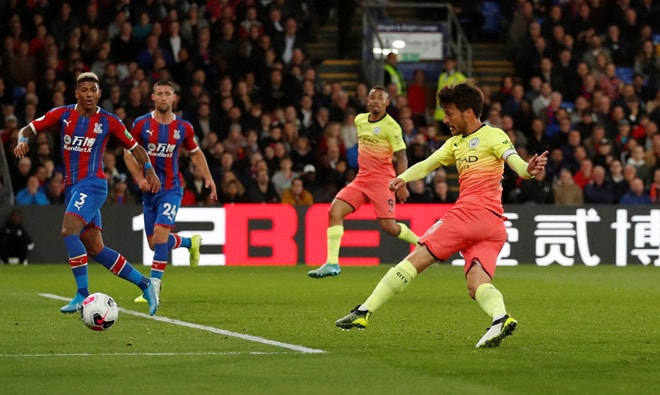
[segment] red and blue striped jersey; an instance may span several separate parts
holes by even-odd
[[[70,105],[53,108],[44,115],[36,119],[29,124],[34,133],[42,132],[57,125],[60,129],[60,135],[62,143],[62,151],[65,168],[65,185],[69,186],[77,183],[84,179],[91,177],[106,179],[103,164],[103,154],[110,135],[115,136],[127,150],[132,150],[137,144],[120,119],[115,115],[98,107],[96,113],[89,116],[81,116],[76,109],[77,104]]]
[[[184,187],[183,177],[179,169],[179,150],[182,145],[187,151],[196,152],[199,148],[192,125],[187,121],[175,116],[174,120],[167,124],[161,124],[154,117],[154,112],[139,116],[134,122],[131,133],[135,140],[145,148],[149,156],[154,169],[160,180],[162,190],[167,190]]]

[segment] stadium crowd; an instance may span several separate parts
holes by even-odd
[[[63,204],[63,164],[57,133],[42,133],[32,140],[30,156],[18,160],[11,154],[20,128],[52,107],[73,103],[76,76],[91,70],[101,79],[102,107],[118,115],[130,129],[134,119],[154,108],[150,98],[152,82],[163,79],[175,81],[179,88],[178,114],[192,123],[218,188],[219,202],[212,201],[200,175],[184,155],[181,166],[186,183],[183,205],[211,205],[241,202],[287,202],[295,205],[329,201],[357,173],[357,138],[353,121],[355,114],[366,111],[367,83],[359,83],[354,92],[346,92],[339,81],[320,82],[315,68],[321,59],[311,57],[307,45],[317,39],[318,27],[331,22],[332,6],[341,9],[343,1],[303,0],[73,0],[0,1],[0,106],[0,134],[9,165],[11,180],[0,179],[0,189],[11,183],[17,204]],[[506,169],[503,180],[503,202],[541,204],[660,204],[660,44],[660,25],[652,23],[660,14],[657,0],[613,0],[502,1],[501,41],[506,42],[516,66],[515,74],[503,76],[499,86],[480,85],[486,99],[482,122],[505,129],[523,158],[546,149],[552,153],[545,174],[526,181]],[[433,117],[435,81],[427,81],[420,70],[404,92],[395,83],[388,86],[392,100],[388,112],[401,123],[411,165],[423,159],[440,146],[448,135]],[[117,144],[109,146],[103,160],[110,190],[107,204],[139,204],[140,195],[123,161],[122,148]],[[409,184],[411,202],[453,202],[457,199],[456,180],[450,169],[440,169],[425,180]]]

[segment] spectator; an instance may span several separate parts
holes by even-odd
[[[534,178],[530,179],[522,180],[520,186],[520,193],[519,198],[521,203],[530,204],[552,204],[554,200],[552,185],[552,183],[546,179],[546,172],[544,171],[537,174]]]
[[[612,182],[614,188],[615,194],[615,203],[619,202],[621,197],[627,192],[629,188],[629,182],[625,179],[624,174],[623,166],[620,160],[615,158],[608,164],[609,173],[608,177]]]
[[[314,202],[313,195],[308,191],[304,188],[302,179],[296,176],[291,182],[291,186],[285,190],[284,190],[282,194],[281,203],[285,204],[289,204],[295,206],[309,206],[315,203]]]
[[[45,193],[51,205],[60,205],[64,204],[65,200],[64,185],[64,177],[62,172],[55,171],[48,181],[47,186]]]
[[[458,197],[456,193],[450,190],[449,186],[446,180],[434,180],[433,185],[433,190],[432,203],[455,203]]]
[[[389,52],[385,58],[384,69],[384,85],[388,86],[393,83],[396,88],[396,96],[402,96],[407,94],[407,88],[405,80],[403,75],[401,71],[397,68],[398,58],[397,53],[393,52]]]
[[[27,264],[27,253],[34,248],[34,244],[28,232],[23,225],[23,215],[20,210],[14,209],[10,213],[8,218],[2,227],[0,227],[0,258],[3,263],[20,263]],[[10,260],[13,258],[15,261]]]
[[[123,206],[129,204],[135,204],[135,200],[133,199],[129,190],[128,189],[128,182],[126,174],[121,173],[113,177],[113,181],[111,189],[106,200],[106,204],[119,206]]]
[[[279,164],[280,167],[278,171],[276,171],[271,180],[279,196],[283,196],[283,192],[291,187],[292,182],[299,176],[298,172],[292,171],[293,163],[289,155],[285,155],[280,159]],[[293,191],[298,193],[300,191]]]
[[[432,95],[426,84],[426,72],[422,69],[416,69],[413,74],[413,81],[408,87],[407,91],[408,103],[413,115],[415,123],[418,125],[426,123],[426,118],[429,107],[429,99]]]
[[[653,175],[653,181],[650,186],[649,191],[649,196],[653,204],[660,204],[660,168],[655,168]]]
[[[633,148],[631,154],[626,163],[626,164],[634,166],[636,170],[636,177],[642,179],[646,185],[650,183],[651,170],[646,164],[644,159],[645,151],[643,146],[639,145]]]
[[[648,84],[655,89],[659,88],[660,66],[660,58],[656,53],[655,46],[651,40],[644,41],[640,51],[635,57],[634,64],[634,71],[644,76]]]
[[[592,180],[593,174],[593,162],[589,159],[585,157],[579,161],[579,168],[573,177],[576,184],[577,185],[584,190],[584,189]],[[583,151],[581,152],[587,152],[582,149],[575,152]]]
[[[461,72],[457,70],[457,59],[453,56],[447,56],[444,62],[443,70],[438,78],[437,85],[437,91],[439,92],[443,87],[459,83],[466,80],[466,76]],[[444,112],[441,107],[436,103],[434,115],[434,119],[440,124],[441,128],[444,127],[442,122],[444,118]],[[443,130],[443,134],[449,134],[449,130]]]
[[[245,189],[241,182],[237,179],[235,177],[226,181],[226,176],[221,185],[221,191],[220,195],[219,200],[222,205],[238,203],[244,202]],[[231,173],[226,173],[224,174],[228,175]]]
[[[246,202],[257,203],[279,203],[280,198],[274,186],[270,180],[267,170],[262,169],[257,172],[255,177],[251,182],[247,189],[245,196]]]
[[[643,180],[639,178],[632,179],[630,191],[623,195],[620,201],[620,205],[640,205],[653,204],[649,195],[644,189],[644,184]]]
[[[614,188],[610,180],[607,179],[606,174],[606,170],[601,166],[594,166],[593,169],[592,179],[588,184],[583,187],[585,203],[592,204],[611,204],[615,203],[615,193]]]
[[[35,176],[30,176],[27,181],[27,186],[17,192],[15,199],[15,204],[20,206],[37,205],[41,206],[45,206],[50,204],[48,199],[45,193],[40,190],[39,179]]]
[[[304,38],[298,33],[298,23],[294,17],[290,16],[284,19],[284,31],[282,35],[277,35],[273,43],[277,58],[283,61],[284,64],[289,64],[292,60],[295,49],[299,49],[303,55],[307,55],[307,49]]]
[[[409,196],[406,200],[407,203],[431,203],[433,199],[433,193],[429,187],[428,187],[423,179],[408,182]]]
[[[28,179],[32,172],[32,160],[28,157],[24,157],[19,159],[17,164],[17,168],[15,172],[12,172],[11,183],[12,181],[12,188],[15,193],[23,189],[27,186]]]
[[[583,191],[579,186],[575,184],[571,171],[565,167],[560,170],[558,179],[553,188],[554,203],[557,205],[582,205],[584,202]]]

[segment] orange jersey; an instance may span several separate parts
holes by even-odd
[[[358,161],[359,169],[357,177],[376,177],[390,179],[397,176],[392,163],[392,157],[394,152],[407,149],[402,134],[402,130],[399,124],[388,114],[379,120],[374,122],[369,120],[369,113],[363,113],[356,116],[354,122],[357,129],[358,143]]]
[[[516,151],[508,136],[503,130],[486,125],[482,125],[478,130],[467,136],[457,135],[450,138],[437,150],[431,156],[441,165],[445,166],[455,164],[459,175],[459,198],[455,205],[476,205],[490,210],[498,214],[503,214],[501,182],[504,168],[505,158]]]

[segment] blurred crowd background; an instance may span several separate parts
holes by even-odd
[[[346,91],[340,81],[320,81],[316,69],[322,60],[311,56],[307,45],[317,40],[319,26],[345,22],[361,4],[352,0],[102,0],[80,1],[44,0],[0,0],[0,132],[9,173],[0,180],[0,203],[7,203],[11,184],[16,205],[63,204],[63,166],[58,132],[33,136],[29,156],[18,161],[12,153],[19,129],[53,107],[74,103],[75,79],[80,72],[91,71],[99,76],[103,95],[99,106],[119,116],[129,128],[135,118],[154,109],[150,96],[152,84],[161,79],[173,80],[178,86],[177,114],[192,123],[218,188],[219,201],[211,201],[200,174],[193,169],[186,154],[181,158],[186,187],[182,204],[211,206],[242,202],[280,202],[303,205],[331,201],[338,190],[352,180],[357,171],[357,138],[353,121],[355,114],[366,111],[367,81],[360,82],[353,91]],[[486,99],[482,122],[506,130],[523,158],[547,150],[551,153],[545,175],[523,181],[506,168],[503,177],[503,202],[529,204],[658,204],[660,191],[660,29],[658,0],[510,0],[496,2],[456,1],[453,5],[472,41],[505,42],[516,72],[502,76],[500,85],[480,84]],[[427,157],[449,137],[435,109],[434,93],[448,75],[462,72],[448,53],[438,80],[430,80],[421,69],[402,85],[389,80],[391,69],[383,72],[392,99],[388,112],[403,126],[410,166]],[[140,194],[123,161],[121,148],[112,140],[103,159],[110,190],[107,204],[140,204]],[[459,197],[454,168],[440,169],[425,179],[410,184],[410,203],[453,202]],[[485,37],[477,33],[486,21],[480,11],[487,3],[498,5],[498,32]],[[347,46],[358,45],[341,35],[336,58],[346,58]],[[396,55],[388,57],[387,65],[397,69]]]

